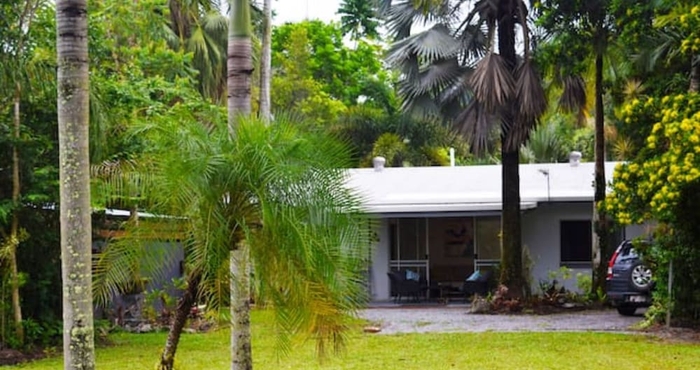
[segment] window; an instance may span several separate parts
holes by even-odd
[[[501,242],[500,238],[501,228],[501,222],[500,217],[481,217],[476,219],[476,239],[478,259],[485,260],[499,260],[501,256]]]
[[[391,260],[421,260],[425,259],[426,253],[426,218],[399,218],[394,220],[390,221],[390,230]]]
[[[561,221],[560,227],[561,247],[561,265],[569,267],[590,267],[592,256],[591,252],[592,246],[592,225],[590,220],[582,221]]]

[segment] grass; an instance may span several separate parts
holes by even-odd
[[[279,355],[269,313],[257,311],[253,313],[253,353],[256,369],[444,369],[700,369],[700,345],[669,343],[645,336],[609,333],[500,333],[496,332],[474,333],[417,334],[396,335],[362,334],[359,327],[354,330],[345,351],[338,356],[332,356],[320,364],[315,355],[313,343],[299,343],[288,356]],[[166,333],[132,334],[120,333],[112,336],[114,345],[97,349],[97,369],[154,369]],[[227,330],[219,330],[204,334],[184,334],[177,357],[178,370],[229,369],[229,335]],[[63,367],[61,358],[55,357],[7,369],[53,370]]]

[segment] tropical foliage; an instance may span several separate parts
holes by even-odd
[[[670,308],[678,318],[693,317],[696,304],[691,292],[697,279],[688,266],[696,263],[695,201],[697,154],[694,150],[697,96],[690,93],[700,87],[699,9],[695,1],[535,1],[530,8],[515,0],[425,0],[393,1],[345,0],[338,10],[342,22],[307,21],[273,27],[271,74],[260,73],[261,81],[270,77],[272,118],[295,123],[282,131],[303,142],[330,133],[348,143],[351,160],[341,166],[370,166],[372,156],[383,155],[391,166],[448,165],[450,148],[454,148],[457,164],[503,163],[507,178],[503,241],[507,251],[518,249],[516,162],[564,161],[569,150],[582,151],[584,160],[594,160],[594,137],[605,137],[607,157],[630,162],[616,172],[614,192],[604,208],[622,224],[653,217],[663,225],[649,254],[659,269],[657,284],[663,285],[671,260],[675,276],[688,276],[690,284],[674,284],[673,301],[662,295],[654,314]],[[158,197],[144,188],[154,176],[155,153],[166,149],[156,126],[177,122],[194,131],[194,121],[214,133],[224,119],[223,103],[226,99],[227,15],[219,12],[221,1],[171,0],[121,1],[106,0],[90,3],[88,39],[90,53],[89,136],[93,195],[91,207],[137,210],[154,204]],[[22,329],[28,346],[34,343],[55,346],[60,340],[60,272],[58,214],[59,162],[57,130],[57,43],[55,2],[11,0],[0,4],[0,247],[0,276],[0,347],[21,347]],[[251,65],[239,70],[246,79],[241,101],[250,103],[249,92],[257,97],[258,35],[262,38],[265,13],[249,2],[238,4],[251,6]],[[201,295],[227,304],[228,287],[221,283],[216,294]],[[605,119],[603,135],[595,131],[593,113]],[[552,104],[534,131],[545,100]],[[272,141],[281,128],[263,129]],[[543,72],[544,92],[539,90],[539,70]],[[200,292],[212,292],[205,278]],[[602,75],[595,71],[602,53]],[[142,225],[153,226],[154,220],[139,220]],[[250,110],[257,113],[258,103],[254,98]],[[201,287],[193,285],[194,301]],[[240,166],[250,160],[239,155]],[[527,48],[516,48],[519,38]]]
[[[349,35],[354,39],[359,39],[363,37],[372,38],[378,38],[379,34],[378,30],[379,24],[376,8],[374,0],[343,0],[337,12],[341,15],[341,28],[344,35]]]
[[[519,149],[546,109],[546,101],[539,74],[531,55],[530,32],[527,20],[528,8],[524,1],[499,0],[482,0],[469,7],[462,1],[439,0],[417,1],[400,1],[382,0],[379,5],[380,13],[395,40],[388,53],[388,62],[401,72],[398,90],[403,100],[404,111],[425,116],[436,117],[460,130],[466,136],[472,150],[484,153],[495,135],[500,138],[500,151],[503,170],[502,256],[500,281],[509,288],[509,295],[520,298],[525,291],[522,267],[519,179]],[[524,54],[521,59],[516,55],[515,42],[516,24],[521,31],[524,42]],[[432,24],[427,30],[412,34],[414,26]]]
[[[697,196],[700,182],[698,142],[700,138],[700,99],[697,93],[696,51],[692,50],[692,41],[685,42],[680,40],[693,40],[698,37],[694,30],[684,28],[685,22],[693,23],[692,17],[697,18],[698,13],[686,2],[664,3],[656,11],[654,25],[661,35],[675,34],[668,45],[656,46],[655,50],[667,58],[668,64],[672,63],[674,58],[669,52],[675,49],[689,57],[692,63],[682,62],[680,72],[689,81],[687,93],[659,94],[660,90],[653,89],[650,94],[639,94],[631,99],[617,112],[622,122],[621,129],[639,149],[631,161],[615,168],[613,192],[606,201],[606,208],[623,224],[638,223],[652,219],[657,223],[654,234],[654,243],[644,252],[657,271],[656,279],[659,286],[668,287],[654,291],[656,302],[648,314],[652,322],[672,317],[674,323],[688,324],[697,322],[700,306],[696,292],[700,284],[700,277],[692,266],[700,262],[700,249],[697,245],[698,235],[697,227],[698,215],[696,210],[700,202]],[[680,14],[688,10],[681,21]]]
[[[369,102],[384,108],[389,101],[391,93],[389,88],[390,74],[382,68],[381,53],[380,47],[365,41],[358,41],[353,49],[343,43],[342,31],[337,24],[329,24],[316,20],[291,24],[286,24],[275,28],[272,37],[273,58],[272,63],[276,71],[274,80],[290,80],[292,77],[310,79],[320,84],[320,90],[331,98],[339,101],[348,106],[357,104],[358,97],[365,96]],[[276,95],[273,88],[273,102],[276,96],[282,98],[284,94]],[[280,108],[288,106],[284,104],[280,104]]]
[[[659,310],[651,311],[658,315],[669,310],[684,320],[695,318],[700,309],[700,304],[693,293],[700,284],[700,276],[690,266],[700,261],[700,253],[696,245],[697,229],[694,223],[698,221],[697,213],[693,209],[698,206],[697,193],[700,181],[700,97],[695,93],[665,97],[659,100],[651,97],[641,100],[634,100],[624,107],[624,119],[631,124],[636,121],[649,120],[654,123],[645,145],[633,162],[621,165],[615,171],[614,191],[606,200],[606,207],[621,224],[643,223],[647,220],[655,220],[661,224],[656,234],[655,246],[649,253],[659,272],[657,283],[664,287],[667,282],[669,263],[674,262],[674,276],[683,276],[683,283],[673,285],[673,301],[665,289],[657,290]],[[679,261],[691,262],[686,264]]]

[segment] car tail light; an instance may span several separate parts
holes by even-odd
[[[621,248],[617,248],[613,254],[611,258],[608,263],[608,266],[606,280],[611,280],[613,276],[613,266],[618,256],[620,249]]]

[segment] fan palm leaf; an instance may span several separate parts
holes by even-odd
[[[491,112],[496,112],[501,108],[514,96],[515,82],[513,75],[506,66],[500,55],[494,53],[490,53],[480,60],[470,78],[470,84],[474,91],[476,99],[480,101],[486,111]]]
[[[519,207],[518,178],[518,152],[520,144],[527,138],[528,131],[537,123],[538,113],[542,111],[543,92],[534,87],[539,81],[532,65],[528,64],[516,73],[517,61],[515,31],[518,24],[523,31],[526,51],[524,60],[529,61],[529,47],[526,4],[521,0],[479,0],[474,2],[455,0],[427,0],[403,1],[381,0],[379,5],[380,13],[386,21],[389,32],[396,38],[389,63],[401,70],[400,92],[403,99],[403,110],[417,110],[440,115],[443,121],[453,125],[469,138],[471,150],[479,151],[489,147],[489,139],[500,136],[503,167],[503,252],[501,280],[516,297],[523,294]],[[434,25],[425,35],[411,35],[412,27],[428,20]],[[424,46],[419,42],[427,39],[440,41]],[[526,111],[518,112],[521,107],[520,99],[524,100]],[[457,63],[451,64],[445,60],[455,58]],[[440,65],[431,71],[428,65]],[[426,78],[433,78],[436,80],[427,83]],[[447,35],[457,43],[448,41]],[[533,91],[535,96],[525,96]]]

